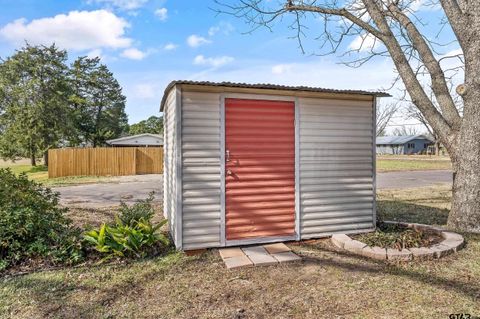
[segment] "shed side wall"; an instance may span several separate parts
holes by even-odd
[[[221,194],[220,131],[220,94],[214,93],[182,92],[182,150],[183,194],[183,249],[187,250],[201,248],[221,246],[220,230],[221,210],[220,198]]]
[[[164,113],[164,163],[163,184],[164,193],[163,197],[164,205],[164,217],[168,219],[169,223],[170,233],[176,244],[177,244],[176,224],[176,210],[177,204],[176,197],[176,181],[177,177],[176,158],[177,154],[176,145],[176,137],[175,133],[176,129],[176,90],[172,89],[169,93],[165,104]]]
[[[317,99],[299,98],[300,126],[300,217],[301,239],[325,236],[335,233],[359,232],[369,230],[374,227],[374,178],[372,148],[374,141],[373,108],[373,101],[365,101]]]

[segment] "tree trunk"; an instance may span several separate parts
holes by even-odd
[[[32,153],[30,155],[31,166],[36,166],[36,160],[35,155],[36,154]]]
[[[450,154],[452,159],[454,174],[452,208],[448,221],[448,226],[466,231],[480,232],[480,107],[477,106],[480,104],[480,71],[477,65],[466,63],[466,93],[462,95],[464,102],[464,115],[462,124],[454,151],[454,154]]]
[[[43,159],[44,163],[43,164],[48,167],[48,159],[49,161],[48,154],[48,150],[44,152]]]
[[[462,149],[457,160],[453,162],[454,168],[453,193],[452,202],[452,208],[448,220],[448,226],[453,228],[471,232],[480,232],[480,146],[478,141],[469,145],[463,145]],[[476,144],[475,148],[469,148],[472,144]]]
[[[36,166],[36,151],[32,144],[30,142],[30,148],[29,152],[31,154],[29,154],[30,156],[31,166]]]

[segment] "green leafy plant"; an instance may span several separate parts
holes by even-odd
[[[168,220],[163,220],[159,223],[154,224],[151,220],[154,213],[154,209],[152,205],[153,197],[152,193],[146,200],[137,202],[133,206],[129,206],[123,203],[120,209],[120,213],[116,218],[114,224],[110,225],[104,224],[97,230],[91,230],[85,233],[84,237],[87,242],[91,244],[94,249],[99,252],[107,255],[107,258],[116,257],[134,257],[139,258],[154,254],[169,245],[168,237],[161,233],[160,229]]]
[[[9,169],[0,169],[0,270],[34,257],[42,257],[54,263],[64,263],[73,264],[83,260],[83,255],[81,244],[81,231],[71,225],[71,221],[64,216],[68,209],[59,207],[59,198],[57,194],[39,184],[29,180],[25,174],[16,175]]]
[[[154,192],[151,192],[148,197],[144,200],[140,200],[135,203],[131,206],[127,205],[123,200],[120,205],[118,219],[124,224],[132,226],[143,218],[145,220],[149,221],[155,215],[155,210],[152,204],[154,199]]]

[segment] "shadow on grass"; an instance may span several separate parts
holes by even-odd
[[[152,264],[147,264],[142,261],[136,261],[126,265],[105,266],[100,272],[85,269],[88,280],[78,278],[71,280],[65,273],[58,276],[33,276],[8,284],[13,289],[26,289],[29,297],[33,299],[35,305],[42,305],[36,310],[44,317],[51,316],[69,318],[95,318],[103,315],[108,317],[117,310],[111,307],[121,300],[130,300],[142,295],[145,289],[145,284],[157,280],[162,281],[169,272],[178,276],[192,276],[183,266],[190,265],[209,271],[208,265],[212,262],[204,255],[187,261],[174,254],[157,260]],[[304,257],[303,262],[289,266],[286,271],[296,272],[301,267],[311,264],[330,267],[346,272],[354,272],[372,275],[393,276],[415,281],[429,287],[454,292],[475,300],[480,299],[480,282],[469,279],[478,271],[467,265],[474,264],[478,261],[477,253],[480,242],[480,235],[465,234],[467,241],[472,247],[470,251],[463,251],[439,261],[413,262],[406,264],[394,264],[381,261],[377,261],[336,249],[325,240],[309,244],[301,242],[300,246],[313,249],[314,253]],[[386,219],[429,224],[445,225],[448,215],[448,210],[402,201],[379,200],[378,211]],[[170,298],[177,298],[179,293],[173,277],[172,286],[167,286]],[[106,284],[94,284],[94,280],[106,281]],[[298,285],[301,290],[301,283],[292,281],[292,285]],[[252,268],[247,271],[255,272],[259,269]],[[218,285],[229,285],[224,282],[218,282]],[[202,278],[192,278],[193,282]]]
[[[35,314],[45,318],[113,318],[111,305],[122,298],[134,298],[143,292],[146,283],[156,280],[164,280],[166,273],[180,263],[177,258],[181,255],[174,251],[170,251],[157,257],[130,261],[122,264],[99,264],[76,268],[65,268],[65,273],[57,274],[53,271],[45,271],[15,278],[4,282],[3,287],[14,291],[27,290],[28,298],[34,301],[30,304],[37,306]],[[70,272],[79,270],[82,274],[77,278],[70,276]],[[145,264],[155,262],[149,265],[148,271],[144,271]]]
[[[442,209],[429,206],[414,204],[407,201],[389,200],[377,200],[377,215],[385,220],[399,221],[434,225],[446,225],[448,217],[449,211],[448,209]]]
[[[477,301],[480,299],[480,283],[476,280],[471,281],[472,277],[464,274],[470,272],[475,273],[475,269],[457,269],[452,267],[457,263],[465,265],[461,258],[468,258],[468,256],[460,256],[466,252],[460,252],[443,258],[445,260],[418,261],[413,261],[406,263],[390,263],[386,261],[380,261],[354,254],[324,245],[314,244],[305,244],[304,246],[329,255],[334,254],[342,258],[325,258],[314,256],[303,257],[305,263],[333,267],[350,272],[360,272],[368,274],[378,274],[397,276],[416,281],[426,285],[448,291],[451,290]],[[455,273],[463,273],[463,276],[452,275],[441,276],[445,273],[440,270],[439,275],[432,271],[428,270],[434,264],[440,264],[434,268],[441,267],[443,271]],[[477,247],[480,242],[480,234],[469,234],[465,236],[467,242],[474,243]],[[463,249],[469,249],[468,246]]]

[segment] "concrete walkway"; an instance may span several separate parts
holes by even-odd
[[[279,263],[283,263],[296,261],[300,261],[301,257],[292,252],[289,247],[282,243],[277,243],[273,244],[269,244],[245,247],[239,248],[241,247],[223,248],[218,250],[227,268],[230,269],[243,267],[260,266],[274,265]]]
[[[157,202],[161,203],[163,195],[163,182],[162,175],[139,175],[135,176],[127,176],[114,178],[108,183],[90,184],[74,186],[57,187],[53,189],[61,193],[61,203],[70,206],[78,206],[92,208],[104,208],[118,205],[121,199],[131,204],[136,200],[146,198],[150,192],[154,191]],[[428,186],[440,183],[452,183],[452,172],[443,170],[431,170],[429,171],[405,171],[382,173],[377,174],[377,189],[407,188]]]

